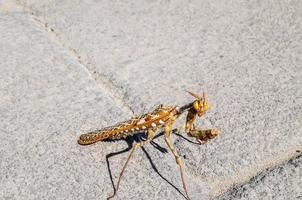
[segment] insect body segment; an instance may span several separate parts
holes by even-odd
[[[157,108],[152,112],[140,116],[134,117],[133,116],[130,120],[119,123],[113,126],[107,127],[81,135],[78,141],[79,144],[84,145],[93,144],[93,143],[107,139],[118,139],[126,137],[135,134],[135,133],[145,131],[150,128],[161,128],[171,116],[175,114],[175,107],[171,107],[167,106],[165,107],[161,106]]]
[[[177,118],[184,113],[187,112],[185,131],[189,137],[194,137],[201,144],[218,136],[219,132],[217,129],[212,129],[206,130],[196,129],[194,124],[197,117],[204,115],[206,111],[208,111],[210,107],[206,100],[206,95],[204,92],[202,96],[192,92],[188,93],[197,98],[194,101],[181,107],[159,105],[153,112],[134,117],[127,121],[122,122],[115,125],[81,135],[78,141],[79,144],[86,145],[107,139],[118,139],[132,135],[138,132],[147,131],[147,139],[134,145],[118,178],[116,189],[113,195],[107,199],[109,199],[115,196],[117,191],[118,191],[121,179],[129,161],[137,149],[150,142],[156,134],[156,131],[160,128],[164,128],[165,132],[165,142],[174,156],[180,171],[181,179],[186,196],[190,200],[187,190],[184,178],[184,170],[182,161],[176,150],[170,140],[172,126]]]

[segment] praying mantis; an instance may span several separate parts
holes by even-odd
[[[172,131],[172,126],[175,122],[183,113],[187,112],[185,127],[185,131],[189,137],[194,137],[201,144],[205,143],[209,140],[215,138],[220,134],[219,130],[215,128],[206,130],[196,129],[195,124],[196,118],[202,116],[210,109],[210,105],[206,100],[208,95],[204,92],[200,95],[191,91],[186,91],[195,98],[193,101],[183,106],[168,106],[160,105],[151,112],[138,116],[133,117],[129,120],[118,123],[112,126],[107,127],[81,135],[78,141],[79,145],[87,145],[108,139],[114,140],[123,138],[145,131],[147,134],[147,139],[134,145],[126,161],[118,178],[114,194],[107,199],[113,198],[118,191],[121,179],[130,160],[136,151],[137,150],[150,142],[158,134],[158,130],[163,128],[165,141],[169,149],[174,156],[176,162],[179,167],[182,184],[187,198],[190,200],[187,189],[184,177],[184,163],[171,142],[170,138]]]

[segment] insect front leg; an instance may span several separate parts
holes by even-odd
[[[119,176],[116,188],[116,190],[115,190],[113,195],[107,198],[108,199],[109,199],[113,198],[116,194],[119,188],[120,182],[124,172],[129,162],[129,161],[134,154],[136,150],[148,143],[154,138],[155,134],[155,130],[153,129],[148,129],[147,135],[147,139],[146,140],[139,143],[136,143],[133,147],[125,163]]]
[[[195,129],[195,122],[197,115],[196,111],[192,108],[188,110],[188,115],[187,113],[185,128],[185,132],[188,134],[190,131]]]
[[[215,128],[213,129],[209,129],[205,130],[197,129],[191,130],[188,134],[188,136],[196,138],[196,139],[199,143],[200,144],[204,144],[211,139],[216,138],[220,133],[221,132],[217,129]]]
[[[199,144],[204,144],[209,140],[214,138],[218,136],[220,132],[219,133],[218,129],[210,129],[206,130],[196,129],[195,125],[195,121],[197,116],[197,112],[192,108],[188,110],[187,119],[186,117],[185,131],[189,137],[195,137]]]
[[[177,164],[179,166],[181,177],[182,182],[185,193],[188,199],[190,200],[190,198],[188,194],[185,182],[184,177],[183,163],[180,157],[176,151],[170,140],[171,132],[172,128],[172,124],[173,124],[176,118],[177,117],[170,119],[170,121],[166,124],[165,129],[165,141],[170,150],[174,156]]]

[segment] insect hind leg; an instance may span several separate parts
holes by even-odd
[[[110,199],[114,197],[118,191],[120,184],[121,179],[126,168],[131,158],[134,154],[136,150],[140,148],[151,141],[154,138],[155,134],[155,130],[151,129],[148,129],[147,135],[147,139],[146,140],[139,143],[136,143],[133,147],[123,167],[121,172],[120,173],[117,184],[116,189],[117,190],[115,190],[113,195],[107,198],[108,199]]]
[[[166,126],[165,129],[165,141],[170,150],[174,156],[176,162],[179,167],[181,177],[182,185],[183,183],[183,188],[185,192],[187,199],[190,200],[190,198],[188,194],[186,185],[184,177],[184,172],[183,167],[184,165],[180,157],[172,144],[170,140],[171,131],[172,127],[172,125],[174,122],[173,118]]]

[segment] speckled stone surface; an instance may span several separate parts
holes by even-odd
[[[228,192],[220,198],[221,200],[244,199],[274,199],[278,200],[289,199],[301,199],[302,197],[301,187],[302,183],[302,156],[300,155],[277,167],[273,169],[269,169],[264,171],[256,177],[252,179],[247,183]]]
[[[219,138],[204,145],[194,144],[177,135],[172,136],[173,143],[186,164],[186,178],[191,199],[242,198],[268,198],[288,196],[294,198],[301,196],[301,188],[292,189],[285,186],[291,183],[298,185],[301,178],[300,158],[296,157],[302,149],[302,64],[301,60],[302,50],[302,1],[243,1],[239,2],[221,1],[94,1],[70,1],[0,0],[0,187],[0,197],[7,199],[105,199],[113,192],[112,179],[114,184],[131,147],[126,141],[98,143],[90,146],[79,146],[76,142],[80,134],[127,119],[133,115],[152,110],[157,104],[180,105],[193,101],[185,92],[186,88],[198,92],[207,91],[212,108],[205,116],[198,120],[197,127],[208,128],[216,127],[222,131]],[[133,157],[122,181],[121,187],[116,199],[184,199],[178,169],[172,155],[167,153],[163,137],[157,137],[153,145],[147,145]],[[265,180],[255,181],[266,171]],[[276,189],[261,187],[272,184]],[[176,125],[184,124],[183,117]],[[284,169],[281,174],[273,169]]]

